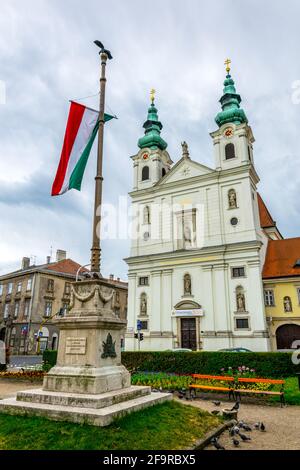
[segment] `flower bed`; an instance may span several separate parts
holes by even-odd
[[[34,380],[42,380],[45,374],[42,370],[21,370],[19,371],[8,371],[0,372],[0,379],[3,378],[29,380],[33,381]]]

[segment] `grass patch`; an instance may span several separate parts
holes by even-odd
[[[285,394],[285,400],[287,404],[292,405],[300,405],[300,391],[298,387],[298,378],[296,377],[289,377],[284,379],[285,381],[285,388],[284,386]],[[268,399],[272,402],[277,402],[278,404],[278,398],[276,397],[271,397]]]
[[[178,450],[190,447],[210,430],[220,424],[220,418],[213,416],[206,412],[194,407],[171,401],[133,413],[117,421],[105,428],[61,422],[56,422],[37,417],[25,417],[0,414],[0,450],[6,450],[150,450]]]

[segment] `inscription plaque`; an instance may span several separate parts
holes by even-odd
[[[85,354],[86,352],[86,338],[76,338],[70,337],[66,339],[66,354]]]

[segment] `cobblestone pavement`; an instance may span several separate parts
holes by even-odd
[[[266,427],[266,432],[254,430],[251,432],[242,431],[242,433],[251,437],[251,441],[241,442],[239,447],[234,446],[227,430],[220,436],[219,441],[227,450],[300,450],[300,406],[286,406],[281,408],[279,404],[274,406],[266,405],[260,405],[241,403],[238,415],[238,419],[247,422],[250,426],[259,421],[264,423]],[[211,401],[198,399],[191,402],[187,401],[183,401],[183,403],[198,407],[209,412],[216,409],[228,408],[231,409],[234,403],[230,402],[222,401],[220,407],[216,407]],[[213,446],[208,446],[206,450],[215,450]]]

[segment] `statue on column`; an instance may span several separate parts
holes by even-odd
[[[140,311],[140,315],[142,316],[146,316],[147,314],[147,299],[146,294],[142,294],[141,298]]]
[[[245,312],[246,308],[245,307],[245,296],[240,290],[237,294],[236,298],[237,304],[237,311],[240,311]]]

